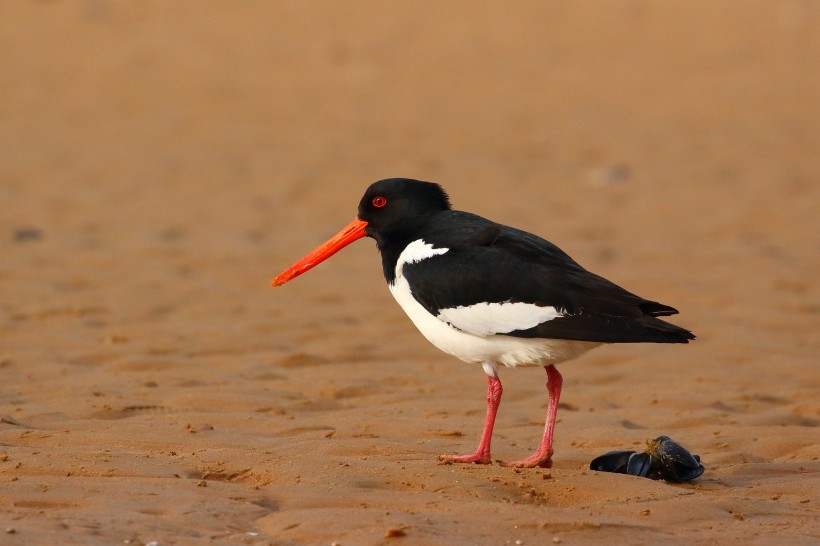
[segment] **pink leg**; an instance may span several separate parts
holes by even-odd
[[[483,431],[479,445],[475,453],[470,455],[441,455],[438,459],[450,463],[455,462],[464,463],[491,464],[490,446],[495,419],[500,402],[503,390],[500,380],[495,376],[488,376],[487,405],[487,412]]]
[[[553,365],[545,366],[548,375],[547,388],[549,397],[548,402],[544,434],[540,445],[536,452],[528,458],[518,461],[501,463],[505,466],[524,468],[532,468],[537,467],[550,468],[552,465],[551,457],[553,453],[552,445],[555,422],[563,379],[561,375]]]

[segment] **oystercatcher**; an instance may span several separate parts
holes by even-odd
[[[360,201],[357,217],[343,230],[271,281],[277,287],[310,269],[354,241],[367,235],[376,241],[390,292],[420,331],[434,346],[466,362],[480,364],[488,377],[487,410],[483,432],[476,452],[468,455],[441,455],[442,461],[487,464],[491,462],[490,450],[493,427],[503,388],[497,374],[499,367],[543,366],[547,373],[548,402],[545,429],[538,451],[526,459],[502,464],[517,467],[550,467],[554,425],[563,378],[554,365],[576,357],[601,344],[642,342],[686,343],[696,337],[689,331],[656,318],[676,314],[675,308],[640,297],[587,270],[553,244],[533,234],[487,220],[474,214],[452,209],[448,196],[439,184],[409,179],[391,178],[372,183]]]

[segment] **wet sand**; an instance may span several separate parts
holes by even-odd
[[[820,539],[820,403],[818,399],[820,348],[820,8],[816,2],[524,2],[487,8],[468,2],[314,3],[53,1],[0,4],[0,253],[0,543],[5,544],[477,544],[816,544]],[[435,350],[416,331],[386,290],[375,245],[365,239],[283,288],[269,288],[270,278],[349,222],[368,183],[392,175],[443,183],[456,206],[539,234],[561,246],[583,265],[633,291],[679,308],[674,321],[699,335],[692,345],[605,346],[560,367],[565,379],[552,469],[516,471],[502,466],[439,465],[437,455],[474,449],[485,412],[483,372]],[[702,456],[707,472],[694,483],[679,485],[587,470],[590,459],[611,449],[634,449],[663,433]],[[543,370],[502,371],[505,392],[495,432],[495,457],[522,458],[539,442],[546,400]]]

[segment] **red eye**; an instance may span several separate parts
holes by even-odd
[[[378,197],[373,198],[372,202],[373,206],[379,208],[383,207],[387,204],[387,200],[384,197],[380,196],[376,196]]]

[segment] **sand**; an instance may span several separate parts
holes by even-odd
[[[820,4],[812,1],[615,1],[479,3],[469,2],[122,2],[56,0],[0,3],[0,544],[343,544],[817,544],[820,540],[820,373],[820,71]],[[565,379],[552,470],[514,470],[497,465],[439,465],[437,455],[474,450],[485,412],[483,372],[440,353],[420,336],[386,290],[375,245],[364,239],[287,286],[271,289],[269,279],[349,222],[368,183],[396,175],[443,183],[456,206],[539,234],[561,246],[582,264],[639,294],[679,308],[675,322],[699,335],[692,345],[605,346],[560,367]],[[494,457],[526,457],[540,439],[546,401],[545,374],[538,368],[503,371],[505,393],[496,427]],[[697,481],[682,485],[587,470],[591,458],[611,449],[635,449],[664,433],[701,456],[707,470]]]

